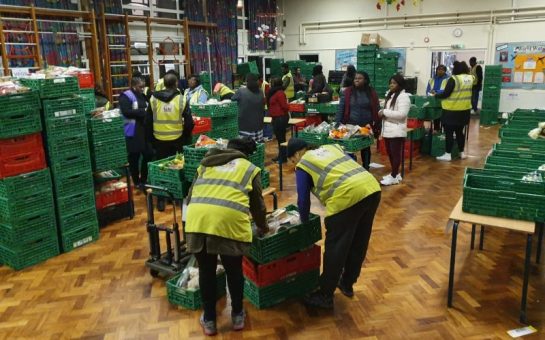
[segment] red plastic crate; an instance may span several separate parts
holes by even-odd
[[[96,205],[97,211],[111,206],[117,205],[128,202],[129,199],[128,194],[128,188],[126,187],[124,188],[120,188],[115,190],[104,192],[100,192],[96,194]]]
[[[77,74],[78,81],[80,89],[81,88],[90,88],[94,89],[95,85],[94,77],[93,73],[83,73],[83,72]]]
[[[412,118],[408,118],[410,119],[407,119],[407,128],[420,128],[424,126],[424,121]]]
[[[202,134],[211,131],[212,127],[211,118],[203,117],[193,117],[194,127],[192,133],[194,135]]]
[[[7,177],[16,176],[20,174],[40,170],[47,167],[46,163],[44,150],[42,142],[41,133],[0,140],[0,179]]]
[[[320,115],[314,115],[306,117],[305,116],[305,121],[300,123],[296,124],[295,125],[298,131],[304,129],[304,127],[312,125],[319,125],[322,121],[322,119]]]
[[[380,154],[387,156],[387,151],[385,145],[384,139],[380,139],[378,142],[378,150]],[[420,146],[420,141],[413,141],[413,158],[417,155],[419,154]],[[410,156],[410,141],[406,139],[404,147],[405,158],[409,158]]]
[[[321,259],[321,249],[319,245],[314,245],[309,249],[266,264],[257,264],[247,257],[243,257],[243,273],[246,278],[258,286],[261,287],[270,285],[292,276],[312,270],[320,267]]]
[[[304,103],[295,104],[289,103],[288,106],[288,110],[291,112],[298,112],[303,113],[306,111]]]

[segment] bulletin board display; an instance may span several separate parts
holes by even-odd
[[[335,70],[345,70],[348,65],[352,65],[356,66],[357,62],[357,49],[340,49],[335,51]],[[406,56],[406,48],[381,48],[382,51],[393,52],[399,52],[398,67],[398,72],[405,74]]]
[[[545,42],[525,42],[523,43],[506,43],[496,44],[495,63],[503,66],[502,79],[502,88],[509,88],[538,89],[545,89]]]

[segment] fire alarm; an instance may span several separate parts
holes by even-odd
[[[424,40],[425,43],[429,43],[430,42],[430,38],[429,37],[425,37]]]

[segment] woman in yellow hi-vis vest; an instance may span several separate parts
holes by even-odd
[[[296,178],[299,212],[302,221],[307,221],[309,217],[310,203],[310,192],[314,194],[326,208],[325,226],[326,230],[325,239],[325,250],[323,260],[323,271],[320,278],[320,289],[304,298],[305,305],[329,309],[333,308],[333,293],[338,286],[342,293],[349,297],[354,297],[353,286],[360,274],[361,268],[365,258],[372,229],[374,217],[380,201],[381,193],[380,185],[372,175],[345,153],[338,144],[326,145],[319,148],[313,148],[301,139],[293,138],[288,141],[287,155],[296,166]]]
[[[289,66],[287,63],[283,63],[285,64],[282,64],[282,70],[283,74],[282,79],[283,86],[282,86],[286,96],[288,99],[288,101],[292,101],[294,99],[295,95],[295,85],[293,76],[291,72],[290,71]]]
[[[437,97],[443,99],[441,103],[442,109],[442,114],[441,121],[445,131],[446,139],[446,153],[436,159],[443,161],[451,161],[451,154],[454,143],[454,134],[456,134],[457,147],[460,152],[460,156],[463,160],[467,157],[464,151],[465,144],[464,127],[469,124],[471,107],[472,89],[475,77],[469,74],[469,68],[465,62],[461,62],[455,61],[453,67],[453,75],[448,81],[443,93],[436,94]]]
[[[206,335],[213,335],[217,333],[216,322],[216,275],[217,259],[219,255],[226,272],[228,285],[232,303],[231,317],[234,331],[244,329],[245,314],[242,303],[244,280],[242,272],[242,256],[247,252],[252,241],[252,231],[250,219],[250,212],[260,233],[264,233],[268,230],[265,217],[266,210],[262,195],[260,169],[247,160],[248,155],[256,151],[256,144],[249,138],[231,139],[226,150],[211,149],[202,161],[189,194],[185,229],[188,252],[195,254],[199,265],[199,284],[204,312],[201,316],[200,321]]]
[[[213,93],[213,94],[219,96],[220,100],[231,99],[231,98],[235,93],[234,91],[224,84],[222,83],[218,83],[214,86]]]

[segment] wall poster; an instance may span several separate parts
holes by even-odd
[[[506,88],[541,89],[545,89],[545,81],[544,77],[545,67],[545,42],[525,42],[523,43],[506,43],[496,44],[495,64],[499,64],[503,66],[503,82],[502,86]]]

